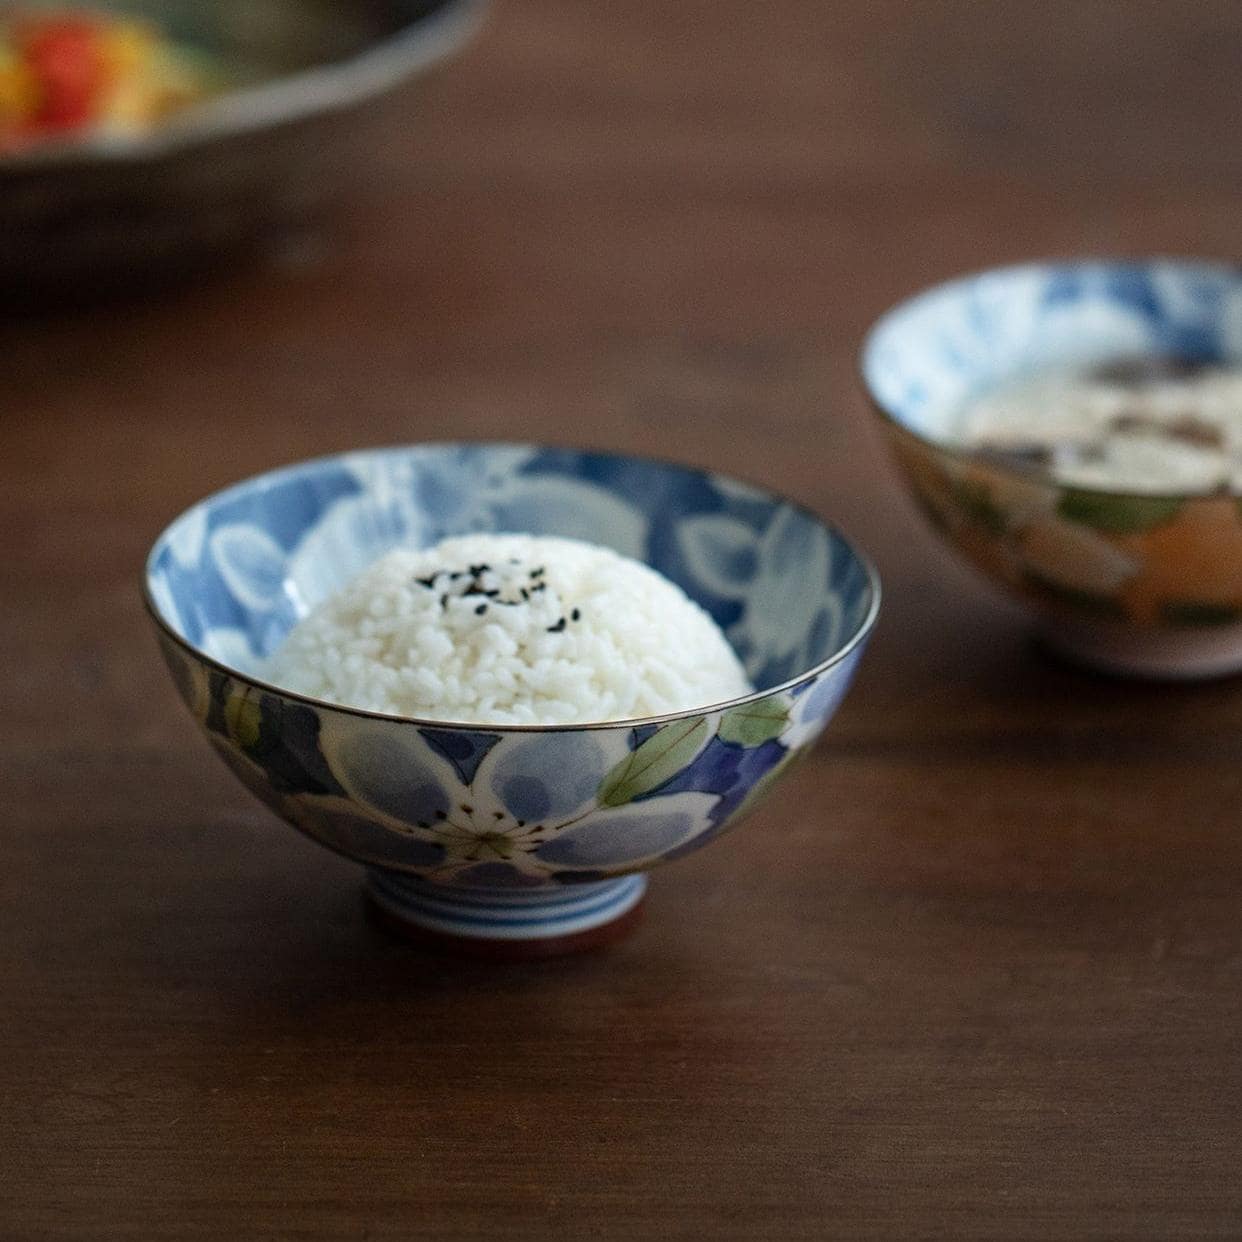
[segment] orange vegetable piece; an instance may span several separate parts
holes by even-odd
[[[1190,501],[1171,521],[1144,532],[1119,538],[1117,543],[1130,546],[1141,557],[1142,571],[1124,587],[1123,599],[1134,616],[1147,620],[1158,620],[1168,605],[1214,605],[1224,607],[1242,607],[1242,513],[1233,497]]]

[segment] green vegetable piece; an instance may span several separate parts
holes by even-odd
[[[1168,522],[1179,512],[1184,502],[1179,498],[1106,495],[1094,492],[1069,489],[1063,493],[1058,506],[1058,513],[1068,519],[1107,533],[1122,534],[1141,532]]]

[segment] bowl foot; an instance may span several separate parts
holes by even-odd
[[[648,881],[640,874],[601,882],[533,890],[454,889],[391,870],[373,868],[368,871],[366,894],[382,925],[400,935],[483,956],[506,958],[546,957],[592,949],[620,938],[637,923]]]
[[[1189,628],[1141,630],[1136,627],[1107,622],[1084,623],[1061,620],[1044,621],[1038,632],[1039,640],[1051,651],[1069,660],[1112,675],[1169,680],[1194,680],[1221,677],[1242,671],[1242,626],[1235,624]]]

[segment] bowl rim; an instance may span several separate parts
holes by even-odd
[[[945,457],[964,464],[986,466],[990,471],[1080,495],[1127,501],[1183,502],[1242,499],[1242,488],[1228,487],[1207,492],[1140,490],[1065,483],[1033,466],[996,460],[964,446],[953,445],[912,428],[880,400],[868,376],[879,336],[897,316],[954,289],[965,289],[982,278],[992,276],[1014,277],[1048,271],[1064,271],[1086,268],[1147,270],[1159,265],[1187,270],[1193,269],[1234,278],[1242,288],[1242,263],[1218,258],[1168,254],[1144,255],[1074,255],[978,268],[923,287],[890,306],[871,323],[856,354],[855,372],[871,407],[885,425]]]
[[[445,59],[462,47],[481,25],[489,0],[440,0],[434,9],[344,58],[276,74],[251,85],[244,85],[191,105],[164,120],[151,130],[130,135],[107,135],[43,144],[0,157],[0,175],[151,161],[219,139],[291,123],[314,115],[340,111],[379,95],[406,78]]]
[[[412,725],[419,728],[495,733],[560,733],[587,730],[631,729],[648,725],[659,725],[731,710],[784,692],[844,662],[867,641],[878,619],[882,596],[881,579],[873,562],[839,527],[800,502],[745,478],[666,458],[565,444],[496,440],[437,440],[390,444],[318,455],[254,474],[202,497],[163,525],[144,560],[141,587],[143,604],[159,631],[194,660],[249,686],[309,707],[345,713],[360,718]],[[749,487],[809,518],[843,544],[863,571],[869,598],[867,610],[847,641],[818,663],[776,685],[723,701],[658,715],[576,723],[521,723],[493,724],[403,715],[361,708],[297,692],[238,669],[210,655],[175,631],[157,607],[150,589],[154,559],[171,527],[193,509],[211,502],[218,502],[261,483],[270,484],[354,455],[379,456],[419,449],[453,450],[462,448],[507,448],[562,451],[644,463],[675,469],[700,478],[720,478]]]

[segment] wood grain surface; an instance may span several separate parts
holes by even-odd
[[[366,126],[376,173],[323,231],[287,239],[261,259],[137,302],[0,323],[0,761],[5,802],[0,840],[0,1236],[6,1239],[830,1239],[1221,1239],[1242,1237],[1242,685],[1131,685],[1076,672],[1034,652],[1022,617],[941,552],[899,487],[857,390],[852,361],[868,321],[901,296],[951,273],[1038,254],[1169,251],[1236,256],[1242,234],[1241,7],[1235,3],[745,0],[501,0],[477,44],[423,89],[403,95]],[[357,870],[277,823],[215,761],[174,696],[138,603],[140,561],[163,522],[204,493],[273,464],[362,444],[451,437],[548,439],[670,456],[756,478],[843,523],[878,560],[888,594],[878,633],[855,688],[814,757],[729,839],[655,875],[643,927],[606,954],[520,967],[461,962],[395,942],[364,917]]]

